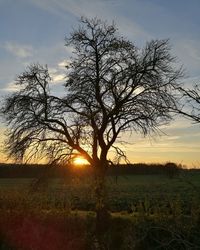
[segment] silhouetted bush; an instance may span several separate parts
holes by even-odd
[[[93,168],[89,166],[85,166],[82,168],[76,168],[78,167],[68,165],[64,166],[56,166],[41,164],[8,164],[0,163],[0,178],[41,178],[41,176],[45,176],[49,178],[57,178],[70,176],[75,175],[81,177],[86,176],[90,176],[94,173]],[[110,166],[108,170],[107,175],[111,176],[132,175],[142,175],[163,174],[170,178],[175,177],[179,175],[181,171],[193,171],[191,170],[183,169],[181,164],[177,165],[177,163],[169,162],[165,164],[147,164],[143,163],[129,164],[122,164],[114,166]],[[199,169],[195,170],[196,172],[200,171]]]
[[[166,176],[170,177],[168,178],[173,178],[178,176],[180,173],[182,169],[182,165],[178,164],[180,165],[178,165],[172,162],[169,162],[165,164],[164,167],[165,172]]]

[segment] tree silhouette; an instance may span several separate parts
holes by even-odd
[[[97,206],[99,211],[104,208],[104,178],[109,165],[108,152],[112,147],[119,157],[125,157],[124,153],[116,143],[124,131],[135,131],[145,135],[157,130],[159,125],[167,123],[172,119],[170,110],[177,108],[177,99],[174,91],[179,86],[178,81],[182,74],[182,70],[174,67],[175,58],[171,56],[168,40],[153,40],[147,43],[143,49],[139,49],[131,42],[119,35],[114,24],[110,25],[96,18],[92,19],[82,18],[79,28],[71,33],[70,37],[66,39],[66,45],[74,47],[74,56],[67,68],[67,76],[65,84],[65,94],[61,97],[52,95],[50,89],[51,78],[48,72],[47,66],[43,66],[36,64],[30,65],[25,72],[18,76],[16,82],[20,90],[5,98],[2,111],[9,127],[8,138],[6,148],[10,155],[18,159],[44,156],[56,162],[66,161],[75,154],[79,154],[86,158],[91,166],[95,168],[97,183],[96,193],[97,197]]]
[[[178,89],[181,95],[182,103],[183,103],[182,107],[177,110],[175,110],[175,112],[182,115],[187,118],[188,118],[196,123],[200,123],[200,85],[196,84],[192,87],[194,88],[184,88],[180,86]]]

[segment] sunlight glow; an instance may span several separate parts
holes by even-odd
[[[87,165],[88,163],[88,161],[82,157],[80,156],[75,158],[74,157],[73,164],[77,166]]]

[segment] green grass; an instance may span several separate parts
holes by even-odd
[[[173,209],[174,203],[178,202],[185,214],[188,213],[194,203],[200,202],[200,174],[193,175],[189,173],[186,175],[171,179],[163,175],[134,175],[118,177],[117,183],[115,177],[107,177],[107,204],[109,209],[114,212],[125,211],[132,212],[136,212],[143,207],[146,212],[153,213],[154,211],[154,207],[169,210]],[[33,179],[13,178],[7,179],[0,179],[0,207],[5,195],[12,197],[13,193],[17,198],[17,194],[22,197],[23,195],[29,197],[26,199],[36,202],[35,206],[43,204],[43,207],[63,208],[70,207],[73,209],[90,210],[94,210],[95,206],[94,191],[95,185],[92,180],[85,177],[74,177],[71,179],[49,179],[48,182],[44,183],[43,182],[31,186],[36,181]]]
[[[178,200],[184,203],[189,203],[193,199],[200,198],[200,175],[198,176],[189,175],[180,177],[178,178],[170,179],[164,176],[152,175],[148,176],[143,175],[139,176],[126,176],[120,178],[118,184],[113,181],[110,181],[108,195],[109,193],[109,200],[112,205],[111,207],[124,202],[124,208],[129,206],[131,204],[135,204],[139,202],[139,201],[143,202],[148,200],[149,202],[154,203],[158,205],[168,201]],[[119,209],[123,210],[123,204]]]

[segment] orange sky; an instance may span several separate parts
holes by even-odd
[[[198,124],[194,125],[190,122],[186,120],[182,119],[183,120],[177,120],[173,122],[169,125],[161,128],[163,132],[163,134],[159,136],[157,135],[152,135],[152,137],[143,138],[141,135],[132,133],[131,137],[128,133],[122,135],[123,140],[129,142],[126,144],[116,144],[127,153],[128,158],[131,163],[145,162],[146,163],[165,163],[171,161],[191,167],[200,167],[200,127]],[[0,156],[1,162],[5,161],[5,156],[1,152]],[[112,149],[108,157],[112,159],[113,153]],[[2,127],[0,130],[1,136],[5,130]],[[3,135],[0,142],[3,150]]]

